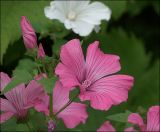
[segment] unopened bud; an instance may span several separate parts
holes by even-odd
[[[25,16],[22,16],[21,19],[21,27],[24,43],[26,48],[28,49],[32,49],[36,47],[37,47],[37,39],[35,31],[30,23]]]
[[[43,58],[45,57],[45,54],[42,44],[40,44],[38,50],[38,52],[37,57],[42,59]]]
[[[49,120],[48,123],[48,132],[53,132],[54,130],[56,125],[54,121],[53,120]]]

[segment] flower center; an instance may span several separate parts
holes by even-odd
[[[85,88],[89,87],[91,85],[91,81],[87,80],[86,80],[82,82],[82,86]]]
[[[76,13],[72,11],[70,11],[68,15],[68,19],[73,20],[76,18]]]

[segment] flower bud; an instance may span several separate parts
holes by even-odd
[[[21,19],[21,27],[24,43],[26,48],[28,49],[32,49],[36,47],[37,47],[37,39],[35,31],[30,23],[25,16],[22,16]]]
[[[56,125],[54,121],[53,120],[49,120],[48,123],[48,132],[53,132],[53,130],[54,130]]]
[[[38,50],[38,52],[37,57],[42,59],[43,58],[45,57],[45,54],[42,44],[40,44]]]

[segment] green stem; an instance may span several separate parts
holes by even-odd
[[[26,126],[28,127],[31,132],[32,130],[28,122],[26,122]]]
[[[47,70],[46,69],[44,60],[42,60],[43,66],[43,70],[47,75]]]
[[[43,73],[42,72],[39,66],[37,65],[37,66],[39,73]],[[36,56],[34,59],[37,64],[37,62]]]
[[[56,116],[67,107],[78,97],[79,93],[77,93],[70,101],[69,100],[67,104],[65,104],[57,113],[56,112],[54,116]]]
[[[53,103],[52,98],[52,94],[50,94],[49,98],[50,96],[50,116],[52,119],[53,115]]]

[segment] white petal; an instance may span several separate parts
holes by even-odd
[[[106,20],[108,21],[110,19],[111,15],[111,11],[107,6],[100,2],[94,2],[89,5],[88,6],[88,7],[79,14],[77,20],[81,20],[85,21],[89,23],[91,23],[95,25],[99,25],[101,21],[102,20]]]
[[[88,22],[80,21],[75,21],[73,26],[72,24],[72,29],[73,31],[81,36],[86,36],[90,34],[94,28],[94,25],[92,24],[86,23]]]
[[[72,29],[70,28],[74,27],[74,23],[71,21],[67,19],[66,19],[64,23],[64,24],[67,30],[68,29]]]
[[[70,11],[75,11],[77,14],[84,10],[84,9],[88,7],[90,1],[86,0],[87,1],[67,1],[68,5],[69,5]]]
[[[45,16],[49,18],[50,19],[57,19],[61,22],[63,23],[65,19],[65,15],[64,12],[65,12],[63,8],[62,9],[62,4],[59,4],[59,2],[57,6],[57,3],[54,2],[51,2],[51,6],[48,6],[44,8],[44,10]]]

